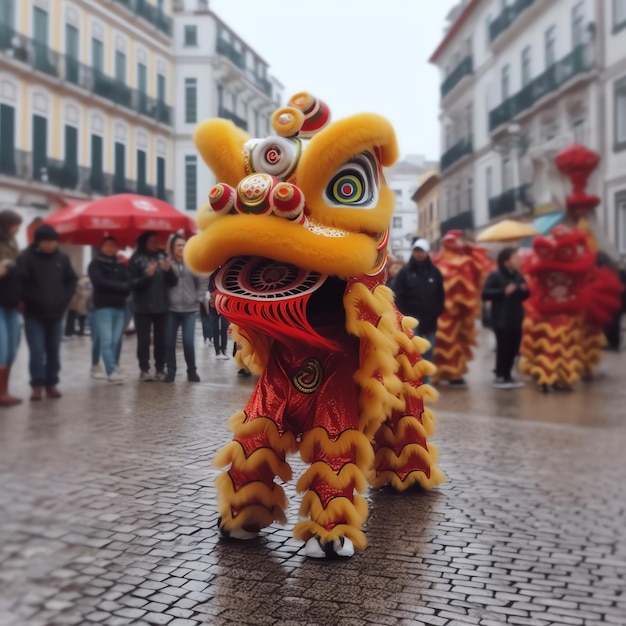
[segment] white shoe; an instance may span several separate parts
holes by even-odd
[[[216,355],[216,359],[223,360],[229,360],[229,358],[226,354],[222,353],[220,353]]]
[[[322,559],[330,559],[338,557],[343,558],[348,558],[353,556],[355,551],[353,544],[350,539],[343,537],[334,540],[331,545],[327,544],[323,546],[319,537],[315,536],[309,539],[305,545],[305,553],[307,557]]]
[[[90,372],[91,378],[96,379],[106,379],[107,377],[106,373],[105,372],[100,364],[97,364],[92,366]]]
[[[121,373],[117,370],[114,370],[108,377],[107,379],[109,383],[116,384],[121,384],[124,382],[124,378]]]

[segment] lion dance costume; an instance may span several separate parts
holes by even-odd
[[[531,296],[525,303],[526,313],[523,327],[520,366],[522,372],[534,377],[546,392],[552,387],[569,389],[582,377],[590,377],[598,366],[605,341],[603,328],[609,324],[621,306],[621,295],[623,288],[617,276],[607,268],[599,268],[596,263],[598,246],[588,218],[601,201],[598,197],[586,193],[588,178],[599,162],[601,156],[583,146],[574,144],[561,152],[555,159],[556,167],[571,180],[573,191],[567,198],[567,220],[575,227],[558,226],[553,229],[551,236],[536,238],[533,243],[533,252],[527,259],[524,272],[527,276]]]
[[[329,124],[328,106],[303,92],[272,116],[273,135],[255,140],[225,119],[211,119],[198,126],[195,139],[199,152],[220,181],[210,192],[208,205],[198,211],[199,232],[185,248],[186,260],[197,272],[214,272],[217,309],[233,324],[235,338],[242,347],[237,358],[260,377],[244,410],[230,419],[235,438],[218,453],[215,464],[229,469],[218,476],[220,531],[224,537],[249,540],[274,521],[285,523],[286,495],[274,477],[289,481],[292,473],[286,456],[297,451],[308,466],[296,485],[304,493],[294,536],[306,542],[306,554],[317,558],[348,556],[367,545],[362,528],[368,512],[363,494],[368,484],[404,490],[415,484],[427,489],[444,481],[436,466],[437,450],[426,439],[433,434],[434,416],[423,404],[435,394],[421,379],[435,368],[419,356],[426,343],[411,332],[417,321],[402,317],[394,305],[392,292],[384,286],[388,227],[394,207],[394,194],[385,184],[382,168],[397,159],[396,137],[388,121],[374,114],[361,114]]]
[[[436,341],[434,351],[434,362],[437,370],[433,377],[433,382],[444,380],[463,383],[463,376],[468,370],[467,363],[473,358],[472,347],[476,345],[476,321],[481,311],[481,291],[487,276],[493,268],[493,263],[487,256],[486,251],[464,240],[462,230],[450,230],[442,239],[443,252],[432,255],[434,262],[443,275],[445,295],[445,310],[438,319]]]

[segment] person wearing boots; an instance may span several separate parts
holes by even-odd
[[[15,237],[22,222],[21,216],[12,210],[2,210],[0,214],[0,407],[9,407],[19,404],[23,401],[9,394],[8,387],[11,367],[14,361],[20,341],[20,316],[19,312],[20,292],[20,287],[15,265],[19,254],[18,246]]]
[[[78,279],[67,255],[58,249],[59,237],[55,229],[49,225],[43,224],[34,231],[34,242],[21,253],[17,261],[17,271],[19,279],[24,309],[24,328],[30,354],[29,366],[32,391],[31,400],[38,401],[42,399],[44,387],[49,398],[60,398],[62,394],[58,389],[60,366],[60,348],[63,331],[63,317],[67,307],[75,292]]]

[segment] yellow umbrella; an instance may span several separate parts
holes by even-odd
[[[508,219],[506,219],[486,228],[477,236],[476,241],[481,243],[492,242],[514,242],[525,238],[532,237],[541,234],[530,224]]]

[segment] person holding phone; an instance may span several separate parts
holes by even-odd
[[[167,316],[169,307],[168,290],[177,283],[177,277],[165,252],[160,248],[157,233],[149,230],[138,237],[135,251],[131,257],[129,264],[129,273],[131,281],[134,320],[137,339],[137,355],[140,371],[140,380],[144,382],[155,381],[163,382],[166,378],[165,367],[165,337]],[[155,368],[153,375],[150,366],[150,352],[151,336],[153,345],[153,357]]]

